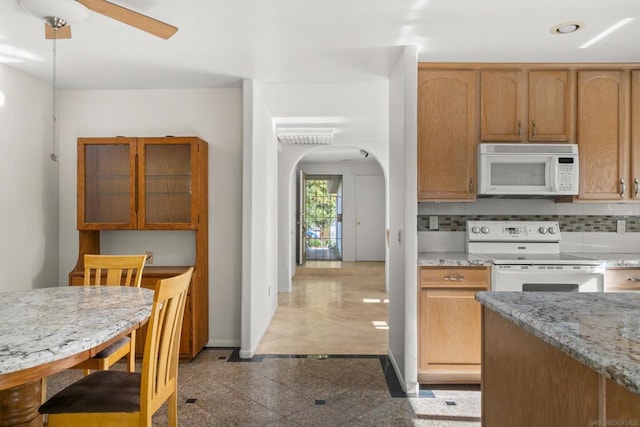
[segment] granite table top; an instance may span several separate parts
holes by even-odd
[[[67,286],[37,289],[24,292],[12,292],[0,293],[0,386],[4,375],[64,359],[100,345],[128,331],[148,319],[153,302],[154,291],[148,289],[122,286]]]
[[[599,373],[623,386],[634,393],[640,395],[640,304],[640,293],[508,292],[478,292],[476,297],[483,305],[515,323],[522,328],[574,358]]]

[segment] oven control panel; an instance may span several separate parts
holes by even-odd
[[[467,221],[467,241],[501,242],[510,241],[543,242],[560,242],[560,229],[557,221]]]

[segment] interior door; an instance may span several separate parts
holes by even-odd
[[[306,205],[306,176],[305,172],[301,170],[299,173],[297,185],[298,192],[297,223],[297,237],[296,241],[297,255],[297,261],[298,265],[304,265],[306,261],[306,223],[305,219]]]
[[[385,261],[385,184],[383,175],[358,175],[355,177],[356,201],[356,261]]]

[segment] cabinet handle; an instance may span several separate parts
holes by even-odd
[[[473,194],[473,181],[471,177],[469,180],[469,193]],[[637,179],[636,181],[636,187],[637,189]],[[636,194],[637,194],[637,190],[636,189]]]
[[[532,120],[532,139],[534,139],[535,138],[537,133],[536,124],[535,120]]]
[[[635,178],[634,181],[634,197],[638,197],[638,195],[640,191],[640,184],[638,178]]]
[[[623,178],[620,179],[621,188],[620,197],[623,198],[626,191],[626,186],[625,182]]]
[[[519,140],[521,136],[522,126],[521,120],[518,120],[517,123],[517,136]]]
[[[464,280],[464,276],[445,276],[444,278],[445,282],[446,280],[455,281],[460,281]]]
[[[628,276],[627,281],[632,282],[640,282],[640,278],[633,277],[629,277]]]

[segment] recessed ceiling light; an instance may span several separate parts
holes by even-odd
[[[574,21],[564,22],[553,26],[549,31],[553,34],[569,34],[577,31],[585,26],[584,22]]]

